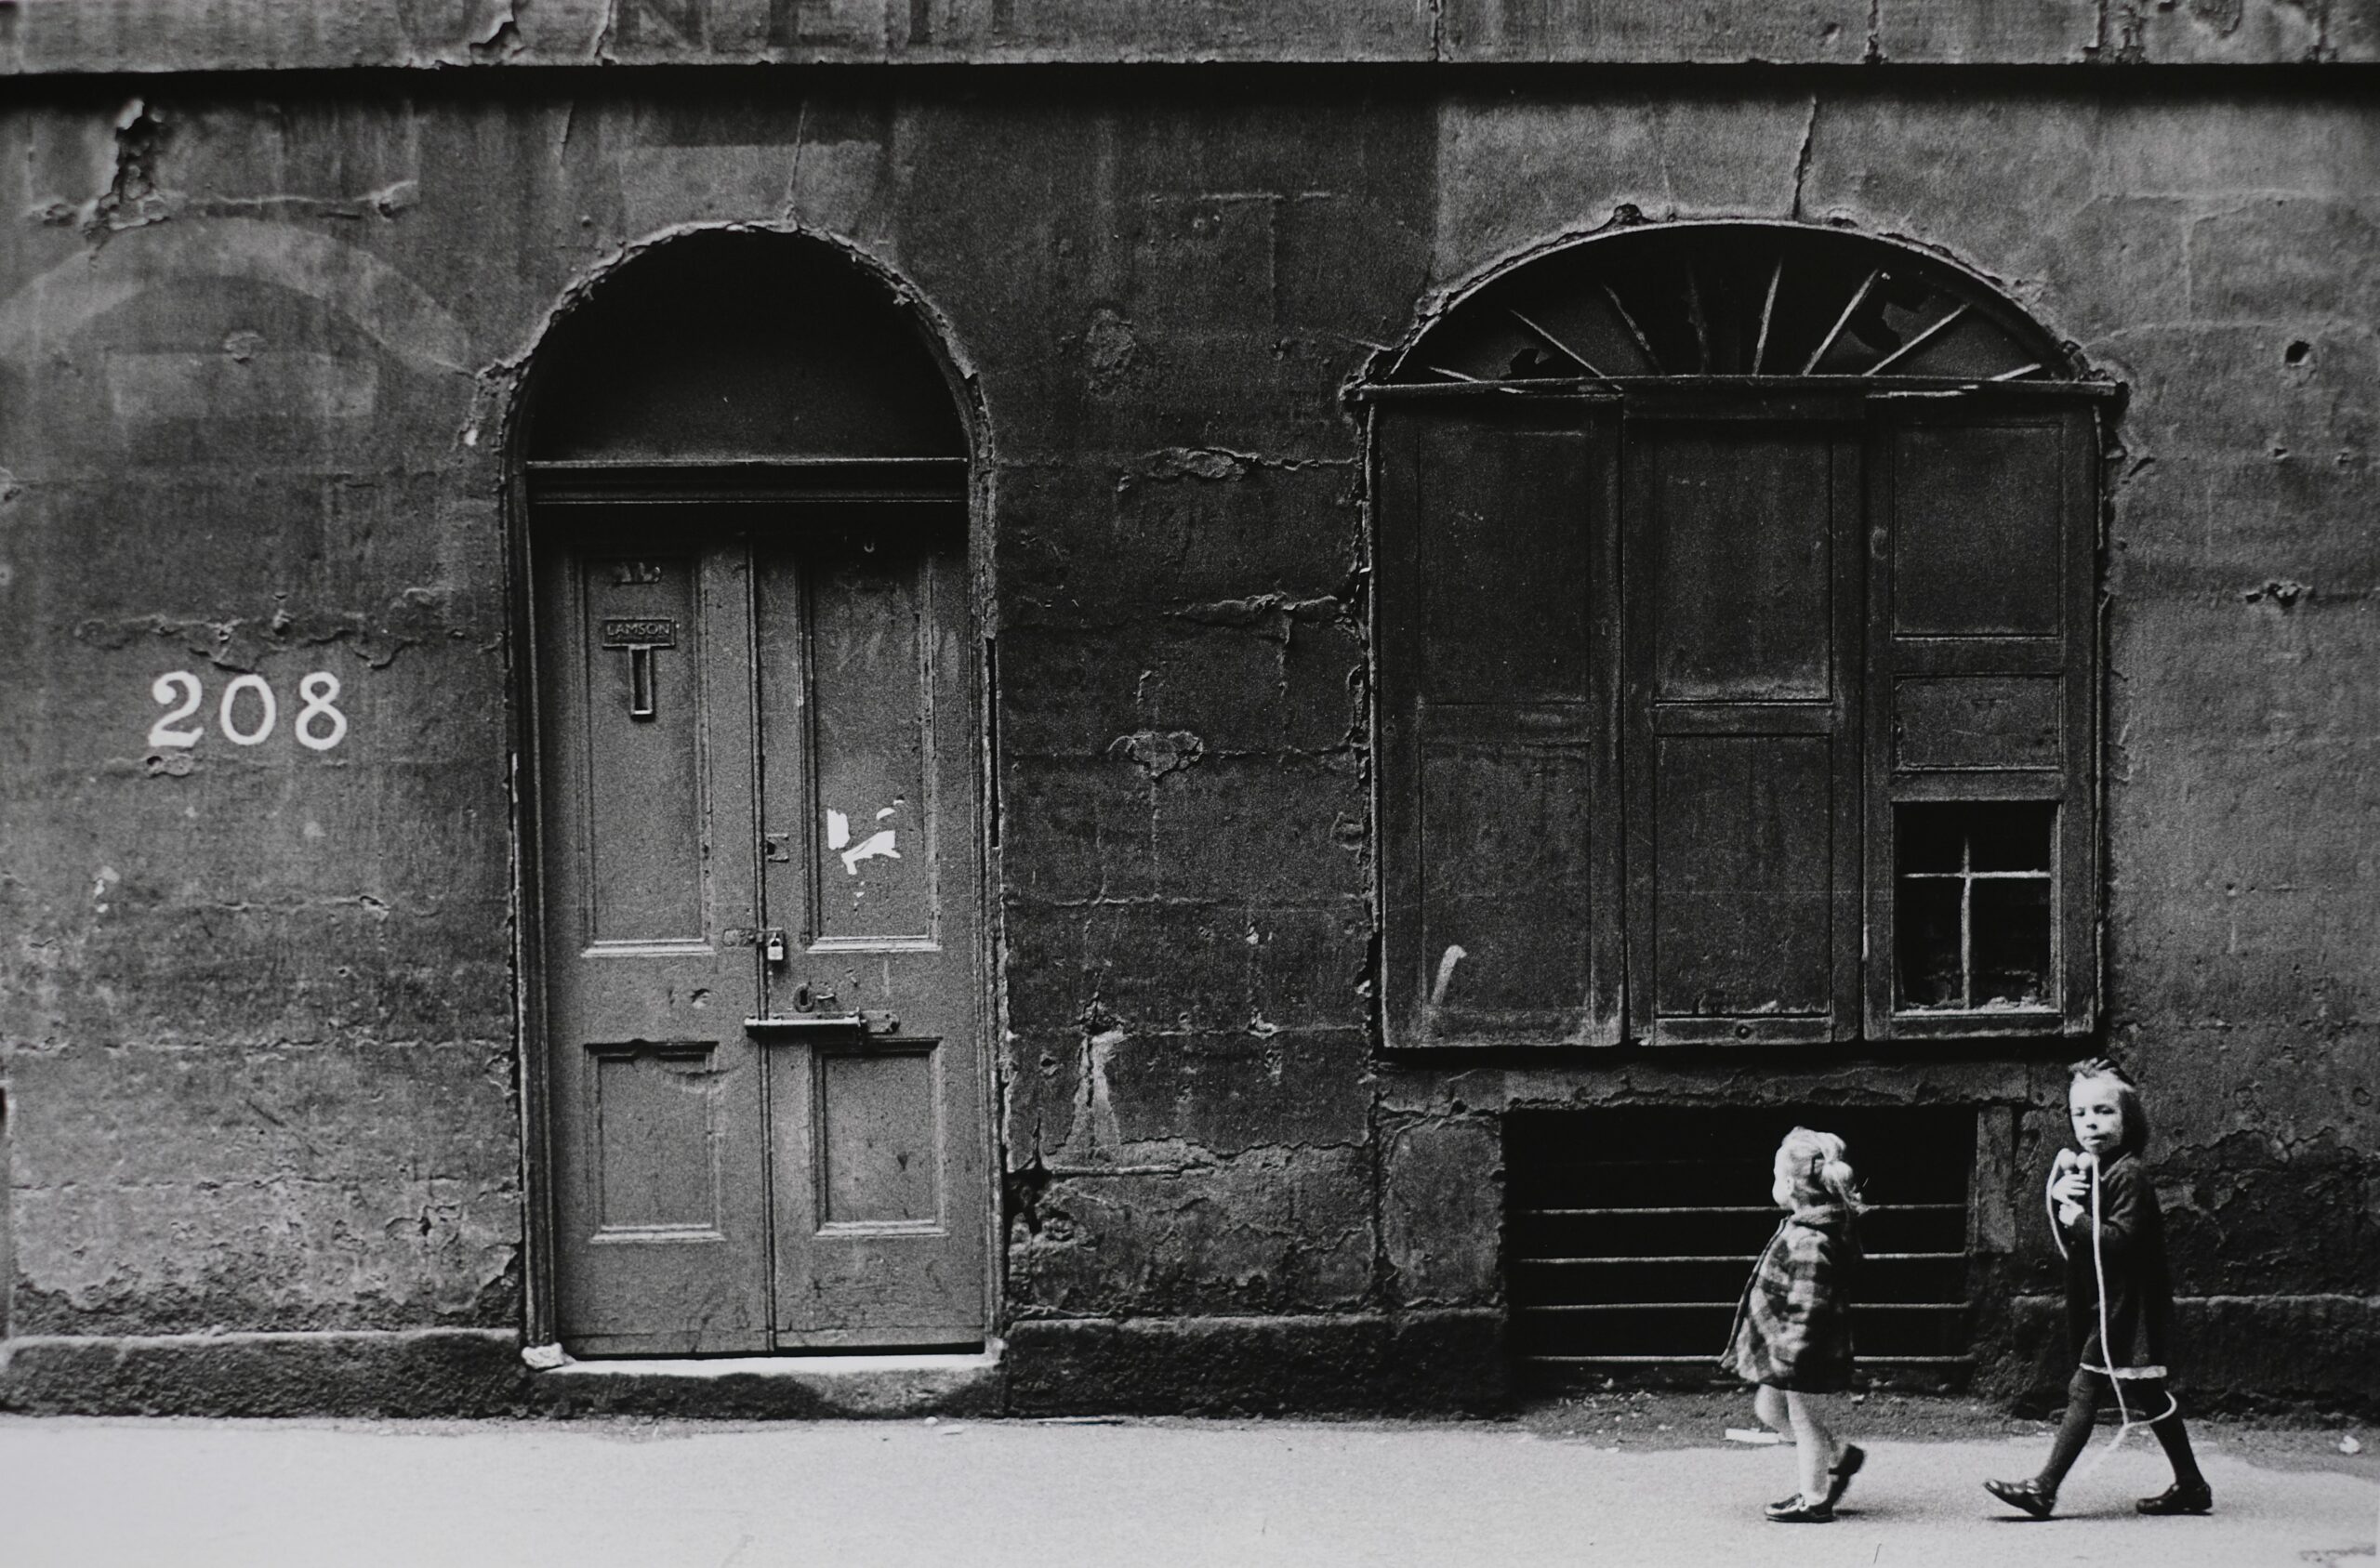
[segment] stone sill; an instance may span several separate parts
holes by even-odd
[[[550,1363],[537,1358],[548,1347],[523,1348],[522,1360],[535,1371],[550,1377],[650,1377],[711,1380],[731,1377],[849,1378],[896,1374],[961,1374],[997,1369],[1001,1364],[1003,1346],[996,1339],[984,1351],[886,1355],[778,1355],[711,1358],[564,1359]]]

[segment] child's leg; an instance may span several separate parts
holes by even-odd
[[[1815,1394],[1788,1390],[1784,1396],[1796,1441],[1802,1495],[1810,1499],[1825,1498],[1829,1490],[1830,1469],[1838,1457],[1838,1446],[1828,1419],[1830,1402]]]
[[[1785,1398],[1780,1390],[1764,1384],[1756,1386],[1754,1403],[1755,1418],[1770,1430],[1782,1433],[1790,1429],[1790,1416]]]
[[[2176,1482],[2190,1487],[2202,1487],[2206,1484],[2198,1465],[2177,1404],[2170,1414],[2153,1421],[2151,1428],[2172,1468]],[[2166,1410],[2168,1403],[2167,1389],[2162,1380],[2135,1382],[2126,1387],[2127,1403],[2135,1406],[2135,1416]]]
[[[2069,1402],[2047,1459],[2037,1479],[2039,1486],[2054,1494],[2089,1441],[2098,1406],[2107,1394],[2109,1381],[2099,1374],[2078,1370],[2069,1383]]]

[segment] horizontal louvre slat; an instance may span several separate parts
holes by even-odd
[[[1525,1374],[1556,1381],[1583,1368],[1644,1368],[1650,1377],[1721,1377],[1716,1364],[1746,1280],[1783,1216],[1768,1195],[1770,1154],[1784,1128],[1798,1123],[1841,1133],[1870,1202],[1858,1226],[1865,1248],[1851,1318],[1860,1367],[1954,1369],[1971,1365],[1966,1190],[1974,1135],[1973,1113],[1961,1110],[1639,1108],[1516,1113],[1507,1120],[1507,1272],[1513,1354]]]

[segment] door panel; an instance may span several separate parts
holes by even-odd
[[[1424,708],[1419,716],[1421,864],[1429,893],[1420,907],[1420,953],[1437,959],[1421,1016],[1432,1035],[1566,1042],[1594,1038],[1589,945],[1580,933],[1593,931],[1599,884],[1580,846],[1594,840],[1594,751],[1567,710],[1466,705]]]
[[[1445,416],[1385,408],[1379,413],[1379,600],[1383,1016],[1389,1045],[1433,1048],[1614,1044],[1620,1031],[1620,819],[1614,731],[1618,557],[1612,528],[1616,420],[1594,405],[1550,401]]]
[[[932,819],[927,754],[933,693],[928,673],[927,578],[916,560],[885,560],[848,547],[815,562],[809,599],[810,732],[786,737],[809,744],[814,759],[815,815],[823,836],[810,866],[814,899],[805,927],[812,943],[872,948],[890,942],[911,946],[934,941],[933,854],[924,837]],[[763,581],[776,581],[787,574],[773,571]],[[772,754],[784,755],[773,732]]]
[[[581,574],[575,614],[585,732],[583,854],[592,872],[587,890],[586,938],[589,942],[706,942],[706,868],[703,849],[703,687],[697,673],[708,647],[707,627],[695,604],[698,577],[695,557],[594,560]]]
[[[944,1214],[936,1111],[938,1102],[934,1048],[864,1054],[819,1052],[815,1077],[821,1226],[923,1222],[939,1223]]]
[[[593,1048],[588,1113],[592,1125],[596,1241],[651,1239],[721,1240],[721,1183],[714,1145],[720,1130],[721,1079],[714,1048],[706,1043],[673,1047]]]
[[[1654,832],[1656,929],[1653,935],[1655,1014],[1664,1018],[1825,1016],[1832,1002],[1834,933],[1831,883],[1832,799],[1828,738],[1816,736],[1663,736],[1656,738]]]
[[[985,1191],[990,1173],[975,1004],[977,839],[967,700],[966,606],[959,560],[857,530],[809,553],[767,549],[757,558],[762,668],[764,889],[771,924],[788,929],[787,961],[766,967],[767,1016],[795,1023],[769,1030],[775,1184],[777,1343],[785,1347],[968,1342],[982,1337],[985,1233],[972,1195]]]
[[[593,539],[551,560],[539,584],[538,642],[544,792],[547,1020],[553,1096],[560,1327],[565,1341],[586,1354],[731,1352],[766,1348],[768,1329],[759,1052],[741,1028],[757,993],[752,949],[730,931],[751,925],[757,892],[752,865],[747,573],[741,560],[721,551],[646,554]]]
[[[1626,771],[1629,781],[1629,1004],[1633,1033],[1655,1043],[1793,1042],[1844,1038],[1857,1023],[1860,955],[1857,692],[1852,668],[1859,581],[1858,449],[1838,410],[1817,406],[1788,418],[1746,406],[1716,408],[1721,428],[1656,417],[1632,419],[1623,570],[1646,590],[1627,601]]]
[[[1657,702],[1826,702],[1831,695],[1836,633],[1832,601],[1831,454],[1826,442],[1799,432],[1754,428],[1665,435],[1653,473],[1656,492],[1639,500],[1659,521],[1646,532],[1649,604],[1639,608],[1655,628],[1651,697]]]
[[[782,1347],[976,1343],[984,1335],[988,1133],[979,1049],[976,829],[967,607],[959,554],[906,530],[869,531],[813,508],[756,543],[726,514],[693,530],[678,516],[624,508],[601,533],[581,524],[540,553],[537,642],[544,782],[547,1021],[552,1068],[560,1333],[578,1354],[745,1353]],[[641,520],[676,553],[632,550]]]
[[[1892,449],[1892,629],[1904,636],[2056,636],[2061,631],[2065,589],[2062,544],[2065,428],[2058,422],[2011,423],[1938,428],[1917,424],[1896,430]]]

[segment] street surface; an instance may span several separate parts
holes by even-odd
[[[2140,1520],[2130,1505],[2167,1479],[2154,1446],[2140,1433],[2095,1475],[2069,1482],[2063,1516],[2042,1523],[2013,1516],[1978,1489],[1983,1477],[2030,1473],[2046,1440],[1990,1430],[1973,1440],[1870,1439],[1871,1460],[1831,1526],[1774,1526],[1760,1518],[1761,1503],[1792,1490],[1790,1449],[1731,1443],[1704,1407],[1687,1430],[1554,1431],[1544,1422],[983,1421],[843,1423],[230,1421],[0,1417],[0,1563],[8,1568],[472,1568],[477,1565],[932,1568],[1239,1568],[1538,1563],[1959,1568],[1963,1565],[2143,1564],[2151,1568],[2372,1567],[2380,1517],[2380,1465],[2337,1452],[2340,1430],[2272,1433],[2202,1427],[2201,1450],[2218,1511],[2202,1519]]]

